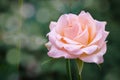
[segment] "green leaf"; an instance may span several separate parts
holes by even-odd
[[[42,66],[55,60],[56,59],[52,58],[48,60],[47,60],[42,63],[41,62],[41,66]]]

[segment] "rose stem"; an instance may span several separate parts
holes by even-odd
[[[17,45],[17,52],[18,50],[17,55],[18,56],[17,63],[17,67],[19,71],[19,64],[20,60],[21,48],[21,39],[19,39]],[[18,16],[19,18],[18,30],[17,34],[23,33],[22,32],[22,18],[19,14]],[[18,6],[20,9],[23,4],[23,1],[25,0],[18,0]]]
[[[66,62],[66,68],[69,79],[70,80],[72,80],[71,70],[70,59],[67,59]]]

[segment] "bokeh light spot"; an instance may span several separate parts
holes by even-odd
[[[20,13],[22,17],[27,18],[31,18],[35,13],[35,9],[33,5],[28,3],[24,3],[22,7],[20,9]]]

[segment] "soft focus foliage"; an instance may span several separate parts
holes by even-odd
[[[65,60],[64,59],[60,59],[56,60],[52,59],[47,56],[47,50],[44,45],[47,41],[46,35],[49,31],[49,25],[50,21],[57,21],[60,15],[67,13],[70,13],[79,14],[81,10],[84,10],[90,12],[94,19],[96,19],[102,21],[104,20],[107,21],[107,25],[106,30],[111,32],[107,39],[109,41],[107,42],[108,48],[107,52],[104,56],[104,60],[105,60],[103,64],[101,64],[101,69],[99,69],[97,65],[93,64],[85,64],[84,67],[82,75],[83,76],[83,80],[119,80],[120,78],[119,73],[120,75],[120,62],[119,64],[120,58],[120,52],[119,54],[120,46],[120,36],[119,38],[120,30],[120,22],[119,24],[120,18],[119,20],[120,14],[120,0],[24,0],[24,2],[20,8],[19,5],[18,0],[0,0],[0,80],[66,80]],[[70,61],[73,62],[75,61]],[[74,65],[73,68],[74,70]]]

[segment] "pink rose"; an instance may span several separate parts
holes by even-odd
[[[48,54],[49,56],[54,58],[58,58],[62,57],[70,59],[75,59],[77,58],[83,61],[84,62],[95,63],[99,64],[103,62],[103,55],[105,54],[106,50],[106,42],[105,40],[108,34],[108,33],[105,29],[106,22],[104,22],[98,21],[93,19],[91,15],[87,12],[82,11],[79,15],[71,14],[65,14],[61,16],[57,22],[51,22],[50,25],[50,32],[47,34],[49,38],[49,42],[46,45],[49,51]]]

